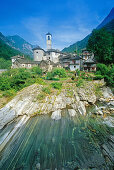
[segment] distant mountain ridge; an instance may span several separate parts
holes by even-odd
[[[105,28],[109,31],[114,31],[114,8],[112,8],[112,9],[107,17],[103,20],[101,24],[99,25],[98,26],[96,29],[99,29],[104,27]],[[80,52],[82,48],[83,50],[86,46],[88,42],[89,38],[91,34],[89,34],[89,35],[84,38],[84,39],[73,44],[68,47],[65,48],[61,51],[64,52],[73,52],[77,49],[78,52]]]
[[[17,35],[13,35],[15,36],[6,36],[6,37],[10,42],[10,46],[18,50],[23,53],[28,55],[33,56],[33,52],[32,49],[36,46],[32,45],[19,36]]]

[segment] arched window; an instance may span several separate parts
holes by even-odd
[[[48,36],[48,40],[50,40],[50,36]]]

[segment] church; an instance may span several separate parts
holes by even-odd
[[[62,55],[66,55],[58,50],[52,49],[52,35],[49,33],[47,33],[46,36],[47,50],[46,51],[40,47],[39,46],[33,49],[34,59],[34,61],[39,61],[39,62],[43,60],[45,61],[49,60],[55,63],[59,63],[59,56]]]

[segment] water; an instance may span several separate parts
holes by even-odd
[[[32,170],[36,169],[47,170],[64,170],[79,169],[77,168],[84,169],[93,169],[95,168],[100,170],[105,169],[112,169],[113,163],[111,160],[106,160],[103,154],[102,147],[103,143],[108,145],[108,140],[109,136],[113,134],[113,129],[103,124],[101,118],[93,118],[89,116],[83,117],[85,116],[77,116],[74,118],[70,118],[68,114],[67,110],[64,110],[62,114],[62,119],[57,121],[52,120],[49,115],[41,116],[37,116],[32,118],[24,125],[20,128],[7,145],[0,155],[0,170],[13,170],[11,169],[20,170]]]

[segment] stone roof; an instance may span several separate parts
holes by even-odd
[[[19,59],[17,58],[21,59],[20,58],[23,59],[24,59],[24,56],[17,55],[10,58],[13,59]]]
[[[43,49],[39,46],[36,47],[32,49],[33,51],[36,50],[43,50],[44,51],[44,49]]]
[[[72,57],[71,60],[80,60],[82,58],[79,56],[74,56],[76,57]]]
[[[53,35],[48,32],[46,35],[51,35],[51,36]]]
[[[22,58],[15,60],[17,61],[21,64],[40,64],[40,62],[38,61],[33,61],[25,59],[20,59]]]
[[[54,49],[50,49],[45,52],[49,53],[47,52],[53,52],[62,54],[62,52],[58,50]]]
[[[87,59],[85,62],[84,60],[84,64],[89,64],[87,63],[91,64],[95,64],[96,62],[91,58]]]

